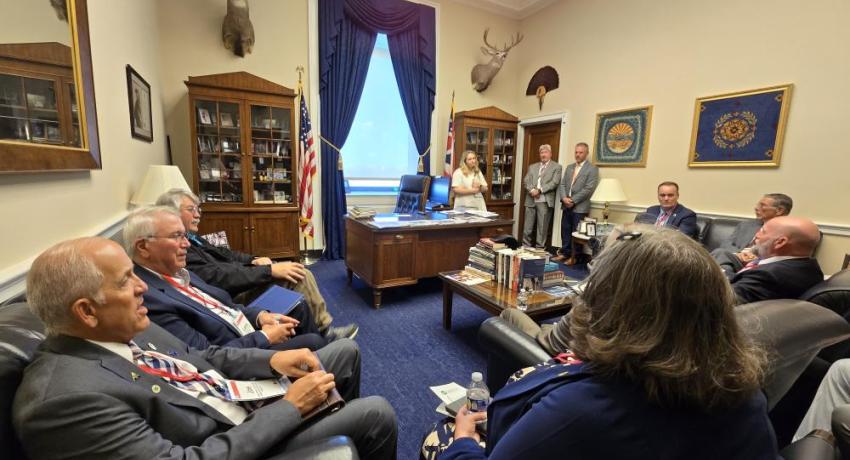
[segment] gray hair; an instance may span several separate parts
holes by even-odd
[[[189,190],[178,188],[173,188],[159,196],[155,204],[157,206],[170,206],[179,211],[183,197],[188,198],[197,206],[200,202],[199,197]]]
[[[130,213],[124,226],[122,235],[125,250],[131,259],[135,259],[135,245],[137,241],[151,237],[156,231],[156,226],[159,216],[166,214],[172,215],[180,219],[179,211],[169,206],[151,206],[137,209]]]
[[[552,151],[551,146],[552,145],[546,144],[541,144],[539,148],[539,152],[541,152],[545,150],[550,152]]]
[[[49,248],[36,258],[32,264],[27,277],[27,302],[31,310],[44,324],[47,335],[55,335],[67,329],[74,321],[70,308],[78,299],[87,298],[101,304],[106,301],[102,291],[103,273],[91,258],[85,254],[84,247],[96,242],[109,240],[97,237],[87,237],[61,242]]]
[[[793,201],[791,197],[785,194],[779,193],[769,193],[764,195],[765,197],[770,198],[773,202],[773,206],[777,208],[781,208],[783,211],[783,215],[789,215],[792,209],[793,205]]]

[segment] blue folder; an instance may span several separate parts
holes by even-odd
[[[300,293],[280,287],[281,286],[273,285],[247,306],[249,307],[258,307],[269,311],[275,313],[287,315],[298,305],[304,301],[304,297]]]

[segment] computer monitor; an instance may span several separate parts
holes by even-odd
[[[430,186],[426,205],[426,209],[431,210],[438,207],[445,207],[449,206],[451,177],[443,176],[431,177]]]

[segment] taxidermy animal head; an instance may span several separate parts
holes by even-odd
[[[510,45],[504,44],[503,48],[499,48],[489,44],[487,39],[489,28],[485,29],[483,38],[486,47],[481,47],[481,52],[492,57],[488,63],[474,66],[471,73],[471,81],[475,90],[481,92],[487,89],[492,80],[499,71],[508,55],[508,51],[522,41],[523,37],[519,32],[515,37],[512,35],[512,40]]]
[[[50,0],[50,6],[54,9],[59,20],[66,22],[68,22],[66,0]]]
[[[222,38],[225,48],[232,51],[237,56],[244,57],[246,53],[251,53],[255,38],[253,26],[249,17],[249,8],[247,0],[227,0],[227,13],[223,20],[222,29]]]

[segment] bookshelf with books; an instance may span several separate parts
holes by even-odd
[[[512,219],[514,206],[513,191],[515,182],[517,130],[518,118],[494,106],[472,110],[457,112],[455,120],[456,125],[454,169],[460,166],[463,151],[471,150],[478,154],[480,167],[489,185],[488,189],[484,196],[488,210],[498,213],[503,219]]]
[[[227,231],[232,248],[260,256],[284,258],[297,256],[299,248],[296,162],[294,158],[295,92],[291,89],[244,72],[229,73],[191,77],[185,82],[188,88],[193,161],[194,190],[203,204],[204,214],[201,224],[201,233]]]

